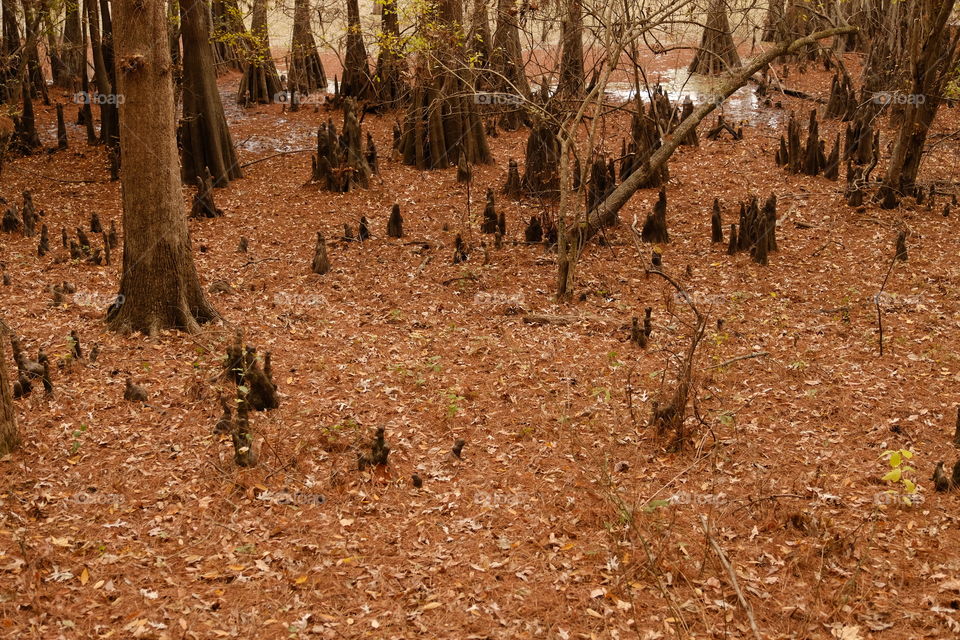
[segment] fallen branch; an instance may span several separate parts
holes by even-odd
[[[845,26],[819,31],[805,37],[780,43],[734,75],[717,92],[718,99],[704,102],[685,118],[671,134],[664,137],[662,146],[639,169],[635,171],[615,189],[595,208],[589,213],[584,231],[587,238],[592,237],[600,228],[614,224],[619,211],[642,185],[647,184],[653,175],[660,171],[680,145],[705,117],[715,110],[718,105],[748,82],[753,75],[764,68],[781,55],[792,53],[803,47],[814,44],[820,40],[844,34],[855,33],[859,30],[854,26]]]
[[[709,525],[706,516],[701,514],[700,517],[702,527],[707,540],[714,550],[727,573],[740,602],[747,615],[754,637],[758,640],[762,640],[760,633],[755,620],[754,613],[751,606],[740,589],[736,573],[722,549],[710,533]]]

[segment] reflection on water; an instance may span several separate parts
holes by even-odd
[[[685,67],[649,75],[647,79],[652,93],[658,83],[674,104],[680,104],[689,96],[696,106],[707,101],[717,100],[717,91],[726,79],[726,76],[707,76],[689,73]],[[723,114],[727,120],[736,122],[743,121],[750,125],[778,126],[787,119],[784,110],[763,106],[762,100],[756,95],[752,85],[748,84],[735,92],[718,107],[717,112]],[[612,82],[607,85],[605,93],[607,99],[616,102],[625,102],[635,99],[635,90],[633,84],[625,82]],[[650,102],[650,94],[645,88],[641,88],[642,96],[645,102]]]

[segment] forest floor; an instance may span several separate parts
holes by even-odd
[[[773,157],[790,108],[804,118],[812,102],[782,96],[783,109],[752,106],[742,142],[724,139],[681,148],[670,163],[664,271],[678,279],[708,318],[707,332],[697,354],[686,445],[679,451],[647,425],[653,400],[671,392],[678,357],[690,342],[692,313],[663,279],[646,274],[627,225],[651,211],[657,191],[641,190],[621,213],[622,224],[582,252],[574,303],[555,303],[556,255],[539,244],[482,248],[478,225],[485,189],[503,186],[508,158],[522,158],[526,132],[502,133],[491,142],[496,164],[474,167],[471,208],[453,170],[420,172],[390,157],[392,114],[364,118],[380,150],[381,173],[368,189],[333,195],[309,184],[310,154],[285,154],[245,167],[246,177],[215,193],[223,218],[190,221],[199,274],[223,320],[195,335],[123,336],[105,330],[103,311],[119,287],[120,250],[109,267],[61,259],[59,229],[88,226],[91,214],[120,224],[119,183],[110,182],[104,150],[85,146],[81,128],[69,125],[70,150],[7,161],[0,194],[14,204],[28,188],[51,231],[54,252],[38,259],[35,239],[3,235],[0,258],[13,283],[0,289],[2,315],[34,357],[41,347],[55,363],[52,398],[39,391],[15,403],[24,447],[0,461],[0,636],[12,638],[416,637],[455,638],[753,638],[751,615],[761,638],[948,638],[960,631],[960,493],[934,493],[929,479],[938,460],[951,467],[959,455],[952,442],[960,376],[960,208],[943,217],[944,195],[932,209],[907,202],[899,210],[845,206],[842,181],[793,175],[777,167]],[[238,328],[260,352],[271,351],[281,407],[252,417],[261,460],[253,469],[236,468],[230,438],[214,435],[225,350]],[[243,163],[313,145],[317,124],[340,114],[307,108],[291,115],[275,105],[242,110],[228,100],[226,108]],[[779,197],[778,250],[764,267],[709,241],[711,204],[720,198],[725,226],[736,221],[739,201],[772,193]],[[944,108],[921,177],[947,195],[959,192],[958,110]],[[912,450],[918,493],[908,507],[882,478],[889,470],[884,451]],[[523,239],[524,222],[547,205],[497,196],[512,241]],[[909,262],[895,262],[882,297],[885,354],[879,356],[875,296],[888,273],[898,230],[908,228]],[[386,471],[357,471],[357,457],[381,426],[392,451]],[[794,67],[786,83],[825,98],[831,76],[819,69],[800,75]],[[629,342],[631,318],[652,307],[653,333],[645,351]],[[331,272],[320,277],[309,270],[317,230],[330,241]],[[386,238],[386,219],[394,201],[403,207],[405,239]],[[364,215],[374,236],[364,244],[335,241]],[[127,375],[150,392],[146,407],[122,400]],[[42,141],[55,145],[54,110],[38,106]],[[67,280],[78,289],[67,303],[54,306],[48,288]],[[467,263],[451,263],[457,231],[472,247]],[[617,155],[626,121],[610,122],[607,150]],[[532,323],[530,314],[580,316],[568,325]],[[66,338],[77,330],[85,357],[72,363]],[[843,124],[823,122],[828,147]],[[226,100],[236,88],[236,76],[222,79]],[[460,458],[450,452],[457,438],[466,441]],[[236,251],[242,235],[249,239],[249,253]]]

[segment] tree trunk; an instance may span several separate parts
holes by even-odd
[[[784,0],[768,0],[768,6],[766,18],[761,39],[765,42],[776,42],[778,35],[778,26],[783,19],[784,9]]]
[[[488,0],[473,0],[473,7],[470,28],[467,38],[467,51],[474,61],[475,68],[485,70],[489,69],[491,63],[493,47],[493,38],[490,31],[488,8],[487,10]],[[485,87],[491,86],[489,74],[483,73],[481,77],[480,84]]]
[[[462,23],[462,8],[457,0],[441,0],[437,5],[436,25],[431,31],[430,51],[419,60],[412,103],[403,124],[401,135],[396,141],[396,148],[406,164],[413,164],[422,169],[446,168],[456,164],[462,153],[469,164],[491,163],[492,159],[479,113],[473,81],[474,73],[466,59]]]
[[[62,58],[64,66],[65,82],[70,84],[63,84],[66,88],[76,91],[80,83],[80,73],[85,71],[84,66],[86,62],[86,52],[82,45],[82,39],[81,18],[78,1],[67,3],[62,36]]]
[[[897,133],[892,154],[878,199],[895,206],[900,196],[913,195],[928,133],[941,103],[946,84],[954,73],[960,57],[960,32],[950,26],[950,15],[957,0],[919,0],[912,6],[908,46],[908,55],[911,84]]]
[[[557,93],[562,97],[569,98],[578,98],[583,94],[585,87],[584,74],[583,33],[583,21],[581,0],[567,0],[567,12],[561,28],[561,41],[562,49]]]
[[[346,47],[343,74],[340,85],[340,96],[351,97],[361,100],[369,99],[372,95],[372,87],[367,55],[363,40],[363,35],[361,29],[358,0],[346,0],[348,19],[346,37]]]
[[[386,108],[394,106],[406,97],[408,92],[404,78],[402,43],[400,39],[399,23],[397,13],[396,0],[382,0],[381,31],[378,37],[379,43],[379,51],[376,66],[376,76],[374,80],[375,87],[379,101]]]
[[[721,74],[726,71],[740,66],[741,61],[731,33],[727,12],[727,0],[714,0],[709,8],[700,46],[697,50],[689,69],[690,73],[709,75]]]
[[[118,59],[123,61],[118,79],[120,92],[126,97],[119,116],[124,143],[122,147],[123,268],[118,299],[108,313],[107,320],[114,329],[140,331],[152,335],[165,327],[195,331],[200,324],[219,317],[205,298],[194,263],[184,208],[175,135],[175,118],[170,53],[168,47],[157,45],[166,41],[167,19],[163,3],[138,0],[115,0]]]
[[[2,18],[2,42],[0,48],[0,103],[11,103],[19,100],[19,77],[18,73],[20,61],[20,40],[15,7],[15,0],[0,0],[0,18]]]
[[[216,72],[220,74],[233,70],[243,71],[244,61],[248,56],[249,41],[247,32],[242,19],[242,15],[237,0],[212,0],[210,4],[210,19],[212,42],[216,64]]]
[[[311,28],[309,0],[295,0],[294,9],[293,30],[288,88],[291,93],[296,93],[301,96],[305,96],[317,90],[325,91],[327,84],[325,73],[315,43]]]
[[[112,26],[108,17],[104,17],[102,32],[100,13],[96,0],[85,0],[87,20],[94,65],[94,78],[97,94],[102,94],[102,98],[98,100],[101,119],[100,142],[115,146],[119,141],[119,131],[117,102],[115,88],[115,74],[113,66]],[[106,35],[109,28],[111,35]],[[92,95],[87,95],[88,101]]]
[[[45,80],[39,54],[38,46],[41,36],[41,27],[43,11],[43,5],[37,6],[37,0],[21,0],[24,22],[25,39],[23,46],[26,59],[27,82],[25,86],[29,88],[33,98],[42,98],[45,105],[50,103]]]
[[[0,458],[18,448],[20,443],[11,393],[11,382],[7,372],[5,348],[0,347]],[[6,344],[10,332],[6,324],[0,319],[0,345]]]
[[[267,17],[267,0],[254,0],[252,13],[251,34],[253,43],[248,53],[249,57],[238,93],[238,102],[242,104],[255,103],[266,104],[276,101],[283,88],[271,53]]]
[[[532,96],[525,71],[517,18],[518,14],[515,0],[499,0],[497,7],[497,23],[494,35],[492,56],[490,68],[494,75],[493,90],[510,93],[527,100]],[[526,114],[518,100],[514,106],[505,105],[501,107],[500,125],[507,130],[512,130],[527,122]]]
[[[226,186],[230,181],[242,177],[233,142],[226,121],[214,71],[213,56],[207,23],[207,3],[201,0],[181,3],[181,17],[184,58],[182,144],[183,181],[194,185],[209,171],[216,187]]]

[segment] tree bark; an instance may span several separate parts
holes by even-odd
[[[649,162],[632,173],[599,205],[589,213],[584,232],[590,237],[601,228],[614,223],[620,210],[629,200],[633,194],[664,166],[689,133],[724,100],[749,81],[751,77],[781,55],[790,54],[804,47],[812,45],[820,40],[838,35],[857,32],[857,27],[846,26],[824,30],[796,40],[782,42],[754,60],[735,75],[717,90],[716,94],[720,99],[707,101],[700,105],[686,118],[677,127],[670,135],[665,137],[663,145],[651,157]]]
[[[140,331],[152,336],[165,327],[196,331],[199,324],[217,318],[218,314],[205,298],[194,263],[184,207],[175,135],[174,101],[169,48],[157,44],[166,42],[167,20],[163,3],[138,0],[115,0],[117,31],[117,54],[120,61],[118,84],[125,101],[120,110],[120,124],[124,142],[122,146],[123,268],[118,298],[106,316],[113,329]]]
[[[64,68],[64,86],[75,91],[80,84],[80,73],[85,71],[84,66],[86,62],[86,52],[82,45],[81,15],[79,9],[79,1],[72,1],[67,3],[63,29],[61,49]]]
[[[224,113],[220,95],[217,87],[213,61],[213,53],[207,21],[207,3],[202,0],[194,0],[181,4],[181,17],[184,61],[183,68],[183,89],[182,158],[184,183],[195,184],[209,171],[216,187],[226,186],[230,181],[243,177],[237,158],[236,152]]]
[[[15,0],[0,0],[0,18],[2,18],[2,39],[0,49],[0,103],[15,102],[19,97],[19,78],[18,73],[20,56],[19,51],[21,46],[15,8]]]
[[[557,93],[562,97],[571,98],[578,98],[583,94],[585,87],[584,73],[583,34],[583,21],[581,0],[567,0],[567,12],[562,25],[561,36],[562,49]]]
[[[20,441],[16,421],[11,392],[11,382],[7,372],[5,348],[0,347],[0,457],[4,456],[18,448]],[[10,332],[6,324],[0,319],[0,345],[6,344]]]

